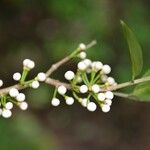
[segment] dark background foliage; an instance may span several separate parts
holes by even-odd
[[[150,46],[149,42],[150,28],[150,14],[149,16],[150,2],[147,0],[70,0],[0,0],[0,69],[0,78],[4,80],[6,86],[14,83],[10,76],[15,72],[22,70],[22,60],[27,57],[36,61],[36,69],[32,71],[30,77],[41,71],[46,71],[50,65],[70,53],[79,43],[83,42],[87,43],[94,39],[99,43],[88,52],[89,58],[98,60],[111,65],[113,69],[112,74],[118,82],[123,82],[131,79],[131,70],[128,50],[121,29],[119,21],[121,19],[128,23],[136,34],[143,48],[144,64],[143,74],[149,66],[149,52]],[[107,114],[102,113],[100,109],[93,113],[89,112],[80,106],[77,102],[71,107],[65,105],[62,98],[62,105],[56,108],[50,106],[50,101],[52,97],[53,87],[43,85],[37,90],[26,90],[27,100],[30,106],[27,112],[23,112],[18,109],[13,110],[13,117],[8,120],[0,118],[0,149],[5,150],[50,150],[48,149],[57,150],[112,150],[150,150],[150,121],[149,117],[150,111],[150,104],[146,103],[134,102],[124,99],[115,98],[112,107],[111,112]],[[69,68],[75,70],[77,65],[74,61],[65,65],[52,76],[63,80],[63,73]]]

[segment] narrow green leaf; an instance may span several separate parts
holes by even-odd
[[[147,101],[148,102],[149,101],[150,103],[150,81],[146,82],[140,84],[136,86],[132,94],[132,95],[137,97],[138,99],[139,97],[139,101]],[[150,76],[150,68],[144,75],[144,77],[149,76]]]
[[[139,44],[137,39],[135,35],[131,29],[122,21],[120,21],[123,29],[124,35],[127,41],[130,53],[130,55],[132,66],[132,80],[136,79],[134,78],[137,77],[139,75],[142,70],[143,65],[142,50],[140,44]]]

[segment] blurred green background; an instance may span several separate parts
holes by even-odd
[[[46,71],[50,65],[68,54],[82,42],[87,43],[96,38],[98,44],[88,51],[89,58],[107,63],[113,67],[112,76],[114,76],[117,82],[123,82],[131,79],[131,71],[129,55],[126,43],[123,36],[119,20],[122,19],[131,27],[136,34],[143,48],[144,64],[143,74],[147,70],[150,65],[149,59],[150,55],[149,51],[150,47],[149,37],[150,35],[150,1],[146,0],[0,0],[0,78],[4,80],[6,86],[14,83],[10,76],[15,72],[22,70],[22,63],[23,59],[28,58],[33,59],[36,63],[36,69],[33,70],[30,76],[31,77],[40,71]],[[135,150],[150,150],[150,104],[146,103],[134,102],[124,99],[115,98],[112,107],[111,112],[107,114],[102,113],[100,109],[93,113],[89,112],[76,103],[72,106],[66,106],[62,100],[62,105],[56,108],[50,106],[50,101],[52,97],[53,87],[43,85],[37,90],[26,90],[27,100],[29,104],[29,108],[25,113],[15,108],[12,119],[6,120],[0,117],[0,149],[3,150],[77,150]],[[63,73],[70,68],[76,70],[75,61],[65,65],[52,76],[55,78],[59,78],[63,80]]]

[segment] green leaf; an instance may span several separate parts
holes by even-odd
[[[130,55],[132,66],[132,80],[136,79],[134,78],[137,77],[139,75],[142,70],[143,65],[142,50],[140,44],[139,44],[137,39],[135,35],[131,29],[122,21],[121,20],[121,24],[123,29],[124,35],[127,41],[130,53]]]
[[[140,98],[136,100],[143,101],[147,101],[148,102],[149,101],[150,103],[150,81],[146,82],[140,84],[136,86],[132,94],[132,95],[138,97],[136,98]],[[150,68],[144,75],[143,77],[148,77],[149,76],[150,78]]]

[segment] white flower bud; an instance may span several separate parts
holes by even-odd
[[[112,105],[112,100],[110,99],[106,99],[105,101],[105,105],[106,104],[110,106]]]
[[[105,74],[109,74],[111,71],[111,67],[108,65],[103,65],[102,70],[103,73]]]
[[[4,86],[3,85],[3,81],[1,79],[0,81],[0,87]]]
[[[80,52],[79,56],[81,59],[85,59],[87,55],[86,56],[86,52]]]
[[[66,87],[63,85],[62,85],[58,87],[58,93],[62,95],[64,95],[67,91]]]
[[[87,107],[88,101],[88,99],[87,98],[83,98],[81,102],[81,103],[83,107]]]
[[[80,43],[79,46],[80,50],[85,50],[86,49],[86,45],[84,43]]]
[[[8,102],[5,104],[5,108],[9,110],[13,108],[13,103],[12,102]]]
[[[94,112],[95,111],[97,107],[95,103],[93,102],[89,102],[87,106],[87,109],[92,112]]]
[[[42,72],[40,72],[39,74],[38,72],[37,79],[38,81],[42,82],[46,80],[46,74]]]
[[[105,94],[105,97],[108,99],[113,99],[114,95],[111,91],[107,91]]]
[[[30,61],[30,59],[25,59],[23,62],[23,66],[27,67]]]
[[[92,86],[92,90],[95,94],[96,93],[100,92],[100,88],[99,85],[95,84]]]
[[[2,112],[2,116],[5,118],[10,118],[12,114],[12,112],[11,111],[7,109],[3,109]]]
[[[66,104],[68,105],[72,105],[74,102],[74,98],[70,97],[67,97],[66,100]]]
[[[60,104],[60,100],[56,98],[53,98],[51,102],[52,105],[54,106],[58,106]]]
[[[107,113],[108,112],[110,111],[110,106],[106,104],[103,104],[101,108],[103,112]]]
[[[109,78],[108,76],[107,81],[109,85],[113,85],[115,82],[114,78],[110,77]]]
[[[30,62],[27,67],[30,69],[32,69],[36,66],[35,65],[34,61],[30,61]]]
[[[25,102],[21,102],[19,105],[20,109],[22,110],[26,110],[28,108],[28,104]]]
[[[87,65],[83,62],[82,61],[78,63],[78,68],[79,70],[84,71],[86,70],[87,66]]]
[[[88,87],[85,85],[81,85],[80,88],[80,92],[82,93],[86,93],[88,91]]]
[[[96,61],[92,63],[92,69],[98,71],[102,69],[103,65],[100,61]]]
[[[100,101],[104,101],[105,99],[106,98],[104,93],[99,93],[98,96],[98,100]]]
[[[16,88],[12,88],[11,90],[10,88],[9,95],[12,97],[17,97],[19,93],[19,92]]]
[[[72,80],[75,76],[74,72],[72,71],[67,71],[64,76],[66,79],[67,80]]]
[[[33,89],[37,89],[40,85],[41,84],[37,81],[33,81],[31,84],[31,86]]]
[[[33,61],[29,59],[25,59],[23,62],[24,67],[27,67],[28,69],[32,69],[36,66],[35,65],[34,61]]]
[[[25,94],[21,93],[20,92],[16,98],[17,101],[22,102],[25,100]]]
[[[87,67],[91,66],[92,62],[90,59],[84,59],[83,61],[86,65]]]
[[[13,74],[13,78],[15,81],[19,81],[21,78],[21,74],[18,72]]]

